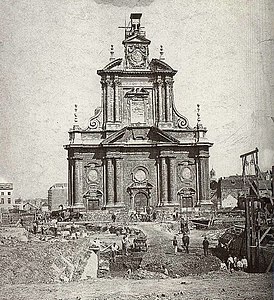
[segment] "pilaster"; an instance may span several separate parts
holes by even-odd
[[[163,92],[162,94],[163,86],[163,81],[160,76],[159,76],[157,80],[157,98],[158,102],[157,100],[158,106],[158,122],[162,122],[163,120]]]
[[[115,186],[116,190],[115,201],[115,206],[122,206],[124,205],[123,196],[123,186],[124,188],[123,181],[123,167],[122,163],[123,163],[122,157],[115,157]]]
[[[169,159],[169,203],[173,205],[179,205],[179,203],[177,197],[177,168],[176,157],[174,156],[170,156]]]
[[[107,122],[112,122],[114,121],[113,116],[113,105],[112,88],[112,80],[111,82],[109,75],[106,80],[106,99],[107,117]]]
[[[161,202],[163,205],[167,205],[168,203],[168,181],[167,166],[166,157],[162,157],[161,155],[160,159],[161,173],[160,172],[161,178]]]
[[[74,200],[74,206],[80,207],[84,207],[83,198],[83,159],[80,157],[74,157]]]
[[[114,113],[115,113],[114,117],[114,121],[117,122],[121,122],[120,108],[119,93],[119,87],[121,83],[118,77],[117,76],[114,80]]]
[[[106,175],[107,187],[107,191],[106,206],[113,206],[114,204],[114,172],[113,159],[110,157],[106,157]]]

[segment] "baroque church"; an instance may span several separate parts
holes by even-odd
[[[164,61],[161,48],[160,59],[149,59],[149,46],[151,41],[147,39],[143,28],[140,23],[142,14],[133,12],[130,17],[130,25],[125,28],[125,38],[122,43],[124,47],[124,58],[113,59],[113,54],[108,65],[96,72],[101,78],[101,106],[96,109],[86,128],[82,128],[78,125],[77,116],[77,106],[73,128],[69,132],[69,144],[64,146],[68,153],[68,188],[69,204],[75,207],[84,208],[88,210],[121,208],[132,209],[142,209],[147,206],[154,207],[171,207],[191,210],[209,203],[209,148],[213,145],[206,138],[206,128],[200,124],[198,107],[198,120],[195,127],[191,127],[186,117],[181,114],[175,109],[173,87],[176,71]]]

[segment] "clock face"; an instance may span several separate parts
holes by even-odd
[[[136,50],[132,53],[132,60],[136,62],[137,63],[138,63],[142,62],[143,58],[143,57],[140,51]]]
[[[144,66],[145,61],[144,56],[140,50],[139,49],[135,49],[129,56],[129,60],[131,64],[132,65],[138,67],[142,66],[143,64]]]

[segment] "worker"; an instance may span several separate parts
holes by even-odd
[[[74,222],[73,222],[70,229],[71,238],[74,239],[76,239],[76,227]]]
[[[44,235],[44,226],[42,222],[41,229],[41,234]]]
[[[176,254],[178,249],[178,242],[176,237],[175,235],[172,242],[174,248],[174,252],[176,256]]]
[[[38,230],[38,222],[36,219],[33,223],[33,233],[36,234]]]
[[[181,233],[185,233],[185,223],[184,218],[181,218],[180,221],[180,225]]]
[[[238,259],[237,256],[234,256],[233,261],[234,270],[237,270],[237,263]]]
[[[207,239],[207,238],[205,235],[203,242],[203,244],[204,256],[208,256],[209,242]]]
[[[112,222],[115,222],[116,220],[116,216],[113,212],[111,218],[112,218]]]
[[[185,249],[187,254],[189,253],[189,246],[190,240],[189,236],[185,233],[184,232],[182,239],[183,245]]]
[[[242,271],[243,269],[243,264],[241,259],[240,258],[237,262],[237,269],[238,271]]]
[[[232,273],[234,262],[233,257],[231,255],[230,253],[227,261],[228,270]]]
[[[223,260],[220,265],[220,271],[227,271],[227,266],[225,262]]]
[[[111,251],[113,262],[117,261],[116,260],[117,250],[118,252],[119,246],[114,242],[112,246],[111,247]]]
[[[58,222],[57,219],[54,219],[53,222],[54,236],[57,237]]]
[[[248,266],[248,262],[245,256],[243,256],[242,261],[243,267],[243,271],[247,271]]]
[[[122,241],[122,250],[123,254],[127,256],[128,254],[129,241],[127,237],[128,236],[123,236]]]

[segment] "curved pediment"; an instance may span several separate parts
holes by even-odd
[[[116,59],[112,61],[103,68],[103,70],[111,70],[120,69],[119,66],[121,66],[122,62],[122,58],[117,58],[119,59]]]
[[[158,59],[152,59],[150,63],[150,69],[155,72],[169,72],[173,74],[174,76],[177,72],[177,71],[173,69],[173,68],[163,61]]]

